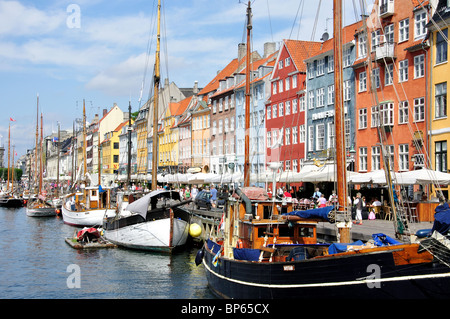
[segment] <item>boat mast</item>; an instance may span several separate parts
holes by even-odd
[[[127,181],[128,187],[130,187],[131,181],[131,132],[131,101],[129,101],[129,106],[128,110],[129,116],[129,121],[127,130],[128,132],[128,156],[127,177]]]
[[[7,179],[7,191],[9,191],[10,175],[10,122],[9,120],[8,137],[8,160]]]
[[[59,168],[60,162],[59,164],[60,158],[60,124],[58,121],[58,132],[57,149],[57,171],[56,188],[56,197],[60,196],[59,195]]]
[[[42,187],[42,181],[43,163],[43,116],[41,112],[41,128],[40,147],[40,156],[39,161],[40,165],[39,182],[39,189],[38,196],[41,195]]]
[[[34,191],[36,192],[37,181],[38,171],[38,151],[39,127],[39,93],[37,96],[37,104],[36,121],[36,125],[35,144],[35,152],[34,179],[33,178],[34,186]]]
[[[151,189],[156,191],[157,187],[157,176],[158,158],[157,153],[158,147],[157,143],[158,137],[157,135],[158,131],[158,109],[159,95],[160,73],[160,22],[161,6],[161,2],[162,1],[158,0],[158,9],[157,32],[157,43],[155,57],[155,70],[154,81],[153,114],[153,131],[152,142],[153,140],[152,149],[152,178]]]
[[[336,214],[336,219],[339,235],[340,242],[349,244],[350,240],[351,216],[348,212],[347,203],[348,194],[347,193],[346,168],[345,128],[345,114],[343,104],[342,52],[342,0],[333,0],[334,22],[333,30],[334,44],[334,64],[335,98],[335,122],[336,148],[335,157],[337,174],[338,206]]]
[[[84,192],[83,201],[85,205],[87,202],[86,196],[87,196],[86,188],[87,186],[87,176],[86,149],[86,118],[85,105],[85,101],[83,98],[83,143],[82,147],[83,157],[83,165],[84,173],[83,171],[84,177],[84,183],[83,194]]]
[[[244,171],[244,187],[248,187],[250,182],[250,171],[249,148],[249,138],[250,130],[249,132],[250,122],[250,72],[251,74],[250,65],[250,56],[251,52],[250,43],[250,37],[252,28],[252,24],[251,17],[252,19],[251,4],[248,0],[247,15],[247,40],[246,51],[247,49],[246,58],[246,76],[245,99],[245,148]]]

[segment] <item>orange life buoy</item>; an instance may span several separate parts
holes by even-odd
[[[237,243],[236,248],[240,248],[239,249],[243,248],[243,243],[241,239],[238,239]]]

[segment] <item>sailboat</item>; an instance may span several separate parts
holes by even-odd
[[[82,227],[101,226],[105,217],[114,215],[115,209],[111,205],[111,192],[109,188],[103,189],[100,184],[100,178],[98,186],[92,186],[88,185],[88,179],[86,159],[86,147],[85,143],[86,139],[86,120],[85,103],[83,99],[83,173],[84,177],[81,186],[81,191],[77,191],[69,194],[64,197],[61,209],[64,223],[74,226]],[[99,164],[99,171],[100,169],[100,162]]]
[[[210,289],[220,298],[277,298],[322,298],[448,298],[450,294],[450,241],[437,232],[422,242],[405,243],[382,234],[374,235],[373,243],[351,242],[351,214],[347,207],[345,155],[345,138],[336,135],[336,154],[337,176],[338,205],[295,212],[289,202],[270,200],[263,189],[248,186],[248,171],[244,171],[244,187],[236,189],[235,194],[227,203],[221,227],[209,237],[196,256],[196,265],[203,264]],[[334,49],[335,92],[342,90],[341,63],[342,58],[341,29],[341,0],[334,0]],[[336,224],[339,242],[330,244],[317,242],[316,225],[325,221]],[[341,94],[335,94],[335,132],[345,132],[342,119],[344,119]],[[251,9],[249,0],[247,11],[247,42],[251,31]],[[246,100],[246,118],[250,113],[249,93]],[[249,148],[246,135],[246,164],[250,164],[247,156]],[[274,171],[279,168],[278,162],[269,165]]]
[[[52,206],[51,202],[47,201],[46,197],[42,191],[43,164],[42,158],[43,156],[43,117],[41,112],[41,139],[38,145],[39,126],[38,122],[39,114],[39,95],[37,98],[37,109],[36,132],[36,136],[35,157],[36,159],[35,164],[35,168],[37,168],[37,160],[39,157],[39,172],[35,169],[35,177],[39,175],[38,189],[37,196],[27,202],[26,212],[27,216],[34,217],[41,217],[56,216],[56,212],[55,207]]]
[[[158,5],[157,40],[155,66],[153,106],[153,137],[152,176],[152,191],[148,194],[122,208],[118,207],[116,216],[106,219],[103,226],[105,238],[111,242],[119,246],[136,249],[169,252],[186,244],[189,233],[190,212],[183,206],[191,201],[182,201],[179,192],[168,190],[156,190],[157,180],[158,140],[157,142],[159,92],[160,76],[160,25],[161,1],[159,0]],[[129,133],[129,144],[131,137]],[[128,167],[130,170],[130,163]]]
[[[8,174],[7,181],[7,188],[5,193],[0,196],[0,207],[15,208],[23,207],[23,199],[18,196],[14,193],[14,154],[12,161],[12,172],[13,178],[10,184],[10,178],[11,174],[10,169],[10,158],[11,150],[10,152],[11,130],[11,125],[10,123],[12,119],[10,119],[8,130],[8,165],[7,174]],[[11,183],[11,191],[9,187]]]

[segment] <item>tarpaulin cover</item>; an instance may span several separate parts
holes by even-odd
[[[443,205],[440,205],[435,208],[435,213],[434,218],[435,218],[433,226],[431,233],[435,231],[439,232],[440,234],[445,235],[450,229],[450,209],[449,205],[446,201]]]
[[[372,237],[374,240],[375,245],[380,246],[384,246],[401,244],[400,242],[382,233],[378,233],[376,234],[372,234]]]
[[[90,228],[84,228],[81,230],[77,232],[77,241],[81,241],[82,240],[86,237],[93,238],[98,238],[100,237],[100,233],[98,229],[92,227]]]
[[[298,210],[283,214],[284,215],[294,215],[298,216],[302,218],[321,218],[326,220],[329,221],[328,215],[330,211],[335,207],[333,206],[327,206],[325,207],[312,209],[304,210]]]
[[[353,243],[335,243],[330,245],[328,249],[328,253],[331,254],[346,252],[348,246],[360,246],[365,244],[360,240]]]
[[[234,256],[235,259],[239,260],[258,261],[259,259],[260,254],[260,250],[258,249],[243,248],[239,249],[238,248],[234,248],[233,252]]]

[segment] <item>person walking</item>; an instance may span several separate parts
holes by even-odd
[[[356,212],[355,221],[352,223],[362,225],[362,215],[363,201],[361,197],[361,193],[358,192],[354,201],[354,205],[356,206]],[[359,223],[358,221],[359,219]]]
[[[213,184],[211,187],[210,193],[211,195],[211,204],[213,208],[217,207],[217,190]]]

